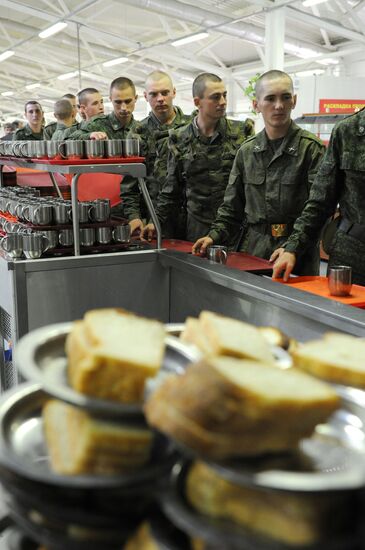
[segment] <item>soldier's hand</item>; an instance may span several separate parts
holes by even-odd
[[[152,239],[155,235],[155,227],[153,223],[148,223],[143,229],[142,234],[141,236],[149,241],[153,240]]]
[[[143,224],[142,220],[137,218],[130,221],[129,223],[131,234],[132,236],[134,233],[139,236],[142,236],[143,230]]]
[[[90,139],[93,140],[106,140],[107,138],[107,134],[104,132],[99,131],[95,131],[90,134]]]
[[[192,248],[192,254],[204,256],[206,253],[206,248],[213,244],[213,239],[207,236],[199,239],[195,242]]]
[[[272,254],[269,260],[270,262],[274,262],[276,260],[281,257],[281,255],[285,252],[285,248],[277,248]]]
[[[284,272],[283,278],[284,282],[287,282],[296,262],[296,254],[288,252],[284,252],[277,260],[274,265],[273,270],[272,279],[280,278],[283,272]]]

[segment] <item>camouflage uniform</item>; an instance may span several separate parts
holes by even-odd
[[[60,141],[65,139],[65,132],[68,131],[71,133],[79,129],[80,125],[80,124],[76,122],[70,126],[66,126],[63,122],[59,122],[56,124],[56,128],[53,133],[51,139]]]
[[[52,122],[45,126],[43,133],[43,139],[46,140],[51,140],[54,133],[57,128],[57,124],[59,124],[55,121],[56,122]]]
[[[178,214],[179,210],[185,213],[185,226],[181,235],[172,235],[192,241],[206,234],[215,218],[218,208],[222,202],[233,162],[238,149],[245,139],[244,130],[244,123],[223,118],[219,120],[215,133],[212,137],[207,137],[201,134],[195,118],[191,123],[180,129],[170,132],[168,144],[169,151],[167,165],[167,175],[158,198],[157,214],[163,229],[167,221],[174,219]]]
[[[43,140],[43,127],[40,133],[33,133],[29,125],[27,123],[24,127],[17,130],[14,132],[12,140],[15,141],[24,141],[39,140]]]
[[[187,124],[190,120],[190,116],[184,114],[180,108],[176,106],[174,108],[176,115],[171,124],[161,124],[157,117],[151,111],[147,117],[138,123],[128,136],[128,138],[140,139],[140,154],[145,157],[146,171],[147,171],[146,184],[154,205],[156,205],[157,198],[160,186],[161,171],[166,176],[166,158],[162,150],[162,146],[168,135],[169,130],[178,128]],[[138,218],[144,219],[148,216],[147,211],[144,201],[140,193],[138,183],[136,179],[129,176],[125,176],[122,185],[122,194],[125,216],[130,220]],[[156,159],[160,150],[158,167],[156,164]],[[167,149],[163,151],[167,153]]]
[[[69,135],[66,139],[79,140],[89,140],[91,132],[106,132],[108,139],[126,139],[127,135],[137,124],[132,115],[130,122],[124,127],[116,116],[114,112],[107,115],[97,115],[87,122],[78,130]]]
[[[313,181],[324,152],[324,145],[317,137],[292,122],[286,136],[280,140],[276,151],[272,150],[270,143],[264,130],[255,136],[247,140],[238,152],[230,176],[223,203],[218,212],[217,218],[211,227],[209,233],[214,242],[225,243],[241,224],[245,216],[247,224],[247,230],[242,250],[256,256],[268,259],[274,250],[286,242],[296,219],[301,214]],[[308,274],[317,274],[319,269],[319,259],[318,242],[314,238],[301,264],[297,268],[297,273]],[[272,224],[287,224],[283,236],[272,236]]]
[[[338,202],[343,220],[338,228],[329,250],[329,265],[348,265],[353,267],[353,281],[358,284],[365,285],[365,109],[339,122],[333,129],[329,145],[311,190],[310,197],[302,214],[295,224],[293,233],[288,241],[285,249],[289,252],[296,252],[299,261],[313,241],[318,238],[319,233],[327,218],[335,212]]]
[[[82,120],[80,123],[76,122],[70,127],[64,130],[62,139],[65,140],[70,139],[70,135],[71,137],[76,131],[80,130],[84,130],[89,122],[89,121]]]

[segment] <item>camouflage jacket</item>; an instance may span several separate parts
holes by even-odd
[[[132,115],[132,118],[127,126],[122,126],[121,123],[116,116],[114,112],[107,115],[101,115],[94,117],[89,121],[82,125],[82,127],[68,136],[67,139],[78,140],[86,140],[90,139],[90,134],[93,132],[105,132],[109,139],[125,139],[127,135],[137,124]]]
[[[245,141],[244,123],[223,118],[219,122],[214,136],[208,138],[200,134],[195,119],[189,124],[178,130],[170,132],[168,143],[167,175],[160,192],[158,200],[157,213],[163,227],[181,209],[186,212],[186,232],[185,236],[189,241],[201,236],[201,230],[206,234],[215,218],[217,210],[222,202],[235,156],[240,146]]]
[[[364,182],[365,168],[365,108],[359,112],[341,121],[334,127],[329,144],[311,190],[310,195],[302,214],[295,223],[294,230],[286,245],[286,250],[301,255],[310,246],[312,241],[318,238],[319,233],[327,218],[334,213],[339,203],[342,216],[354,223],[365,225],[365,186]],[[359,254],[359,248],[356,250],[355,240],[352,255]],[[347,240],[347,247],[352,240],[350,236]]]
[[[43,127],[40,133],[33,133],[29,125],[27,123],[24,127],[19,129],[14,132],[12,140],[15,141],[24,141],[39,140],[43,140]]]
[[[184,114],[180,108],[176,106],[174,106],[176,116],[170,125],[162,125],[152,111],[151,111],[147,117],[138,123],[128,136],[128,138],[140,139],[140,154],[145,157],[146,171],[147,171],[146,184],[152,200],[155,205],[160,187],[160,174],[156,170],[166,174],[166,160],[167,150],[162,148],[163,142],[167,139],[169,130],[178,128],[187,124],[190,120],[190,116]],[[124,207],[124,213],[129,220],[137,218],[145,218],[147,214],[146,208],[140,194],[137,180],[129,176],[125,176],[123,180],[122,189],[122,195]],[[159,155],[160,162],[156,167],[156,160]],[[164,151],[159,154],[159,150]]]
[[[57,124],[59,124],[55,121],[54,121],[45,126],[43,133],[43,139],[46,140],[51,140],[54,133],[57,128]]]
[[[276,151],[272,150],[270,143],[264,130],[244,143],[238,152],[231,172],[223,203],[218,211],[216,219],[210,228],[209,235],[215,242],[227,243],[231,235],[235,234],[245,219],[248,225],[245,251],[264,258],[269,258],[272,252],[286,241],[287,237],[279,239],[271,236],[269,229],[271,224],[289,224],[290,229],[302,211],[324,152],[324,145],[316,136],[298,126],[292,122],[287,134]]]
[[[70,139],[73,135],[74,133],[79,131],[80,130],[84,130],[89,121],[82,120],[81,122],[77,122],[70,127],[64,130],[63,133],[62,139],[65,140]]]
[[[54,131],[51,139],[60,141],[65,139],[65,134],[67,130],[70,134],[71,133],[79,129],[80,125],[80,124],[76,122],[71,126],[67,126],[63,123],[62,122],[58,122]]]

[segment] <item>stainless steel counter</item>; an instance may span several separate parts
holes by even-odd
[[[179,252],[164,250],[141,251],[74,257],[19,261],[8,261],[0,255],[0,350],[2,337],[13,342],[28,331],[47,324],[74,320],[82,317],[87,309],[102,307],[122,307],[144,315],[157,318],[164,322],[182,322],[188,315],[197,316],[202,309],[208,309],[256,324],[277,326],[290,336],[303,341],[329,330],[337,330],[365,337],[365,311],[307,293],[273,281],[268,278],[210,263],[206,260]],[[4,369],[0,357],[0,370]]]

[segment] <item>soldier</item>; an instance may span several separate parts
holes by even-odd
[[[25,102],[25,116],[27,120],[27,124],[22,128],[20,128],[14,132],[13,136],[13,140],[25,140],[43,140],[43,111],[41,106],[39,102],[32,100]]]
[[[365,197],[364,176],[365,164],[364,160],[365,142],[365,109],[339,122],[333,129],[329,145],[312,187],[309,198],[301,215],[295,224],[294,229],[283,250],[272,259],[278,258],[274,266],[273,277],[279,277],[284,270],[284,280],[287,281],[292,270],[297,262],[301,261],[311,243],[319,238],[319,233],[327,218],[334,213],[338,204],[340,205],[341,219],[329,250],[329,267],[336,265],[352,266],[353,282],[365,286]]]
[[[239,150],[231,172],[223,203],[218,212],[216,219],[210,228],[207,236],[197,240],[193,247],[193,253],[204,254],[208,246],[214,243],[228,244],[230,238],[237,230],[245,219],[247,226],[242,251],[264,258],[269,259],[275,250],[282,246],[291,234],[295,220],[300,215],[324,152],[324,145],[317,137],[296,125],[291,119],[291,113],[296,103],[292,81],[289,75],[281,71],[272,70],[263,74],[256,82],[256,99],[252,102],[256,111],[262,113],[265,128],[255,136],[247,140]],[[298,273],[307,274],[317,274],[319,269],[319,256],[318,243],[313,241],[298,268]]]
[[[73,135],[71,139],[125,139],[128,133],[135,127],[136,123],[133,116],[133,113],[138,96],[137,96],[134,84],[129,78],[124,77],[120,77],[112,81],[110,88],[110,99],[113,105],[113,112],[107,115],[96,116],[91,120],[81,129]]]
[[[0,139],[2,141],[11,141],[13,137],[13,134],[16,129],[13,123],[11,122],[9,122],[4,124],[4,134]]]
[[[178,106],[174,106],[173,102],[176,95],[176,90],[169,75],[162,71],[154,71],[147,76],[145,87],[144,96],[151,108],[149,115],[138,124],[128,137],[139,138],[140,142],[140,154],[145,157],[147,173],[146,183],[153,202],[156,203],[160,185],[159,180],[160,176],[156,171],[166,172],[166,155],[162,153],[162,143],[167,138],[169,130],[181,127],[189,122],[190,116],[184,114]],[[122,190],[124,209],[124,215],[128,218],[132,233],[143,229],[143,220],[148,215],[144,202],[141,197],[137,180],[126,175],[123,180]],[[155,163],[158,149],[161,149],[159,167]]]
[[[66,99],[71,103],[72,107],[72,115],[73,117],[72,124],[76,124],[77,123],[76,118],[77,111],[76,100],[76,96],[68,93],[63,95],[61,99]],[[56,122],[52,122],[45,126],[43,133],[43,139],[48,140],[52,138],[53,134],[57,128],[57,120]]]
[[[71,139],[75,140],[82,139],[104,139],[104,136],[100,137],[98,131],[92,135],[85,131],[89,122],[96,117],[104,115],[104,104],[103,99],[99,91],[94,88],[86,88],[77,93],[77,105],[81,118],[83,119],[81,123],[77,123],[76,124],[64,131],[63,139]]]
[[[72,105],[69,100],[65,99],[61,99],[56,102],[54,108],[54,115],[57,121],[56,129],[53,134],[51,140],[62,140],[66,129],[71,128],[74,124],[74,120],[73,109]]]
[[[194,80],[193,87],[194,103],[198,110],[197,116],[188,125],[169,133],[168,150],[167,175],[158,197],[157,214],[164,232],[167,224],[177,217],[180,218],[180,233],[171,236],[195,241],[198,236],[207,232],[215,218],[216,212],[222,201],[234,159],[238,149],[245,139],[244,123],[226,119],[226,87],[221,78],[213,74],[203,73]],[[150,238],[154,229],[153,224],[149,224],[143,232]]]

